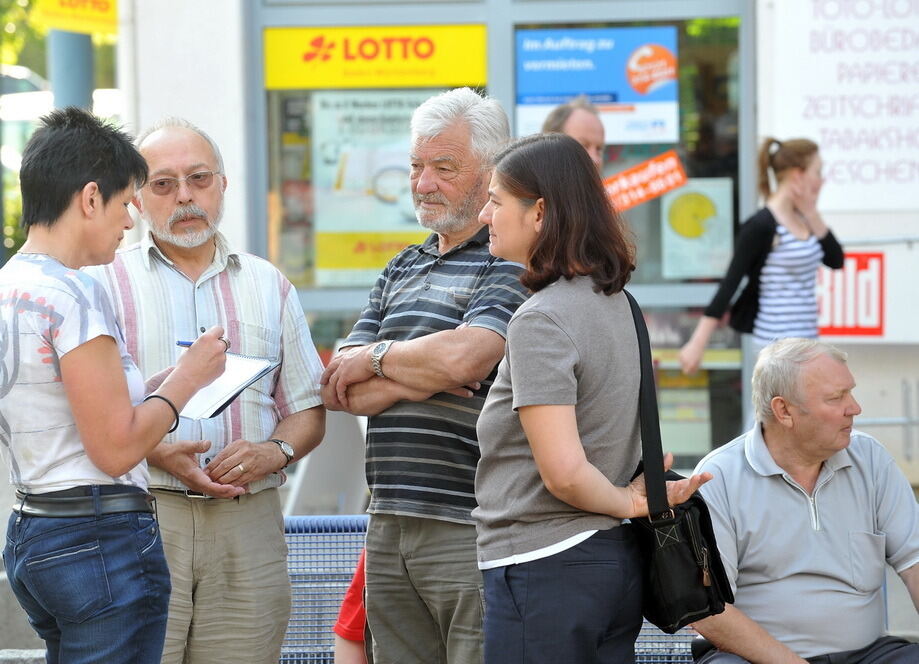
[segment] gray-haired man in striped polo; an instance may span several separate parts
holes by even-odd
[[[527,295],[519,280],[522,267],[489,255],[487,229],[477,219],[486,200],[492,158],[510,137],[507,117],[496,101],[464,88],[436,95],[417,108],[412,118],[411,185],[419,224],[433,231],[423,244],[409,246],[390,261],[371,292],[369,302],[345,343],[345,350],[333,359],[323,376],[326,407],[370,416],[367,435],[367,476],[372,495],[367,543],[367,612],[376,664],[476,664],[482,660],[482,581],[475,557],[475,527],[469,512],[475,507],[474,476],[479,456],[475,426],[495,368],[503,354],[508,320]]]

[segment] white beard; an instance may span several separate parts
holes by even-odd
[[[147,224],[151,232],[156,239],[167,244],[184,248],[194,248],[204,244],[213,238],[217,231],[223,215],[223,199],[221,199],[215,218],[211,220],[203,209],[193,204],[178,207],[173,213],[161,229],[146,213],[142,213],[141,217]],[[175,233],[171,229],[175,223],[190,215],[199,216],[207,222],[207,228],[198,231]]]

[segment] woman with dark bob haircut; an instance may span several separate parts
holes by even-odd
[[[0,269],[0,449],[17,495],[9,518],[3,559],[9,582],[32,627],[45,643],[47,664],[160,664],[165,638],[171,581],[148,484],[145,456],[178,424],[179,414],[190,398],[224,371],[226,344],[216,326],[200,336],[181,356],[175,367],[144,380],[127,349],[123,332],[104,287],[79,268],[111,262],[126,231],[134,226],[127,207],[148,176],[147,165],[126,134],[81,109],[71,107],[45,115],[25,148],[20,173],[26,243]]]
[[[534,293],[509,322],[505,355],[478,421],[477,431],[481,455],[475,479],[478,559],[485,585],[485,664],[634,662],[634,641],[642,624],[640,552],[621,519],[648,514],[643,478],[629,482],[641,454],[638,397],[640,377],[638,342],[628,302],[622,291],[633,269],[633,250],[619,215],[612,209],[596,169],[585,150],[569,136],[550,134],[520,139],[499,155],[480,220],[489,226],[491,254],[526,265],[522,282]],[[711,475],[667,483],[670,503],[682,502]]]

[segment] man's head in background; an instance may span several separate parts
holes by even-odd
[[[605,141],[605,132],[597,108],[582,95],[553,109],[546,118],[542,127],[542,133],[564,133],[578,141],[587,151],[598,170],[602,170]]]

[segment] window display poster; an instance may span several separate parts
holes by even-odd
[[[372,284],[389,259],[408,244],[422,241],[428,234],[416,221],[409,182],[410,118],[415,108],[438,90],[391,91],[320,91],[312,94],[313,140],[312,144],[313,186],[315,197],[316,263],[316,286],[366,286]]]
[[[716,277],[722,277],[731,258],[733,240],[732,227],[733,211],[732,178],[690,178],[684,186],[661,196],[661,207],[662,274],[665,279],[686,279]]]
[[[661,436],[666,450],[678,455],[687,455],[704,456],[711,448],[711,410],[708,375],[708,371],[701,371],[691,377],[684,376],[680,370],[659,370],[658,375],[658,390]]]
[[[598,109],[609,141],[618,144],[677,143],[679,134],[678,113],[678,82],[677,30],[675,26],[650,26],[646,27],[543,29],[524,29],[516,31],[516,114],[518,135],[538,133],[545,117],[552,108],[584,94]]]

